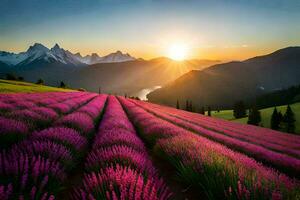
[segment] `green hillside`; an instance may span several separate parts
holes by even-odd
[[[233,111],[231,110],[224,110],[219,112],[213,111],[211,116],[224,119],[232,121],[246,124],[248,119],[248,118],[235,119],[233,115]],[[264,127],[270,127],[270,120],[274,107],[269,107],[271,108],[268,108],[260,110],[261,111],[262,123]],[[295,103],[290,105],[296,117],[296,132],[299,133],[300,133],[300,103]],[[284,114],[286,110],[286,105],[282,106],[278,106],[277,109],[277,110],[282,112],[282,114]]]
[[[59,88],[42,85],[25,82],[20,81],[16,81],[4,80],[0,79],[0,93],[9,93],[22,92],[26,93],[35,92],[53,92],[57,91],[66,92],[73,91],[75,90]]]

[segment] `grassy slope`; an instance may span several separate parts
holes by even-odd
[[[247,123],[248,118],[234,119],[232,110],[223,110],[225,111],[220,111],[219,113],[214,111],[212,112],[212,116],[219,118],[224,118],[222,119],[230,120],[236,122],[243,123]],[[268,108],[260,110],[261,112],[262,119],[262,123],[264,127],[270,127],[270,119],[274,108],[272,107],[270,108]],[[296,132],[299,133],[300,133],[300,103],[294,103],[296,104],[291,104],[291,107],[296,117]],[[283,113],[281,114],[284,114],[286,110],[286,106],[280,106],[276,108]]]
[[[27,93],[32,92],[52,92],[59,91],[64,92],[73,91],[75,90],[65,89],[59,88],[41,85],[30,83],[18,81],[14,81],[4,80],[0,79],[0,93],[10,93],[23,92]]]

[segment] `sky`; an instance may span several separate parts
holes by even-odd
[[[300,0],[213,0],[209,1],[197,0],[71,0],[0,0],[0,50],[15,52],[26,51],[29,46],[36,42],[41,43],[50,48],[56,43],[74,53],[79,52],[83,55],[89,54],[94,52],[103,55],[119,50],[129,53],[134,56],[149,59],[162,56],[167,56],[168,49],[175,44],[182,44],[186,46],[188,58],[228,60],[240,60],[259,55],[265,54],[289,46],[300,46]]]

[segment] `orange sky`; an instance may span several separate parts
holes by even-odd
[[[25,51],[31,45],[37,42],[41,43],[50,48],[56,43],[74,53],[79,52],[83,55],[97,53],[101,56],[119,50],[127,52],[136,57],[142,57],[146,59],[168,55],[168,48],[177,43],[184,43],[187,47],[187,58],[230,60],[239,60],[270,53],[278,49],[290,46],[300,46],[300,23],[299,0],[245,1],[228,0],[224,1],[211,1],[191,0],[187,1],[175,0],[170,1],[162,0],[151,1],[147,0],[109,1],[90,0],[84,1],[52,1],[40,0],[38,5],[35,0],[19,0],[17,1],[5,1],[0,3],[0,50],[16,52]]]

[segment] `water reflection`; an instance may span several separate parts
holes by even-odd
[[[141,100],[148,100],[147,98],[147,94],[148,94],[153,91],[157,89],[161,88],[161,86],[156,86],[149,88],[145,88],[141,90],[134,95],[135,96],[139,97]]]

